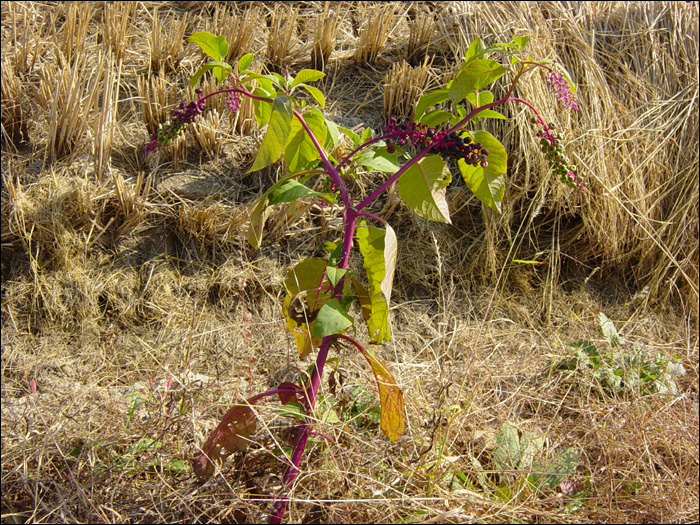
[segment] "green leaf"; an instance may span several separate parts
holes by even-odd
[[[353,130],[341,126],[337,126],[339,130],[346,134],[347,137],[352,141],[354,146],[356,147],[360,145],[361,141],[361,140],[360,136],[356,134]]]
[[[322,113],[314,108],[311,109],[312,113],[315,109],[324,119],[328,132],[324,146],[326,151],[332,151],[338,146],[339,142],[339,138],[340,134],[339,127],[332,121],[323,117]]]
[[[533,479],[541,486],[547,485],[550,489],[554,489],[574,473],[579,463],[580,457],[580,452],[574,448],[566,448],[558,453],[554,458],[549,461],[539,461],[535,468],[540,472],[533,475]]]
[[[303,405],[297,401],[290,401],[290,402],[279,407],[273,410],[274,412],[284,417],[289,417],[295,419],[299,421],[303,421],[306,417],[306,411]]]
[[[336,286],[342,277],[346,274],[347,270],[345,269],[335,267],[331,266],[326,266],[326,274],[329,280],[333,286]]]
[[[496,441],[493,453],[494,461],[497,470],[504,471],[513,470],[517,469],[520,457],[520,442],[518,430],[508,423],[503,423],[496,437]]]
[[[613,348],[619,346],[620,342],[620,338],[618,333],[612,321],[601,311],[599,314],[599,322],[600,328],[605,338],[611,346]]]
[[[436,222],[451,223],[448,206],[445,196],[447,186],[451,180],[450,173],[441,157],[437,155],[428,155],[412,166],[398,179],[398,193],[407,205],[421,217]]]
[[[418,122],[425,125],[429,127],[437,127],[448,120],[453,116],[450,112],[443,110],[433,110],[423,115]]]
[[[252,53],[248,53],[243,55],[238,62],[238,70],[239,74],[241,74],[248,70],[252,63],[254,59],[254,55]]]
[[[325,108],[325,98],[322,92],[318,89],[312,86],[305,84],[299,84],[298,87],[301,87],[307,91],[322,108]]]
[[[266,167],[277,161],[280,157],[289,136],[291,130],[292,110],[289,98],[285,95],[280,95],[274,99],[272,112],[268,129],[266,133],[253,165],[247,172],[250,173]]]
[[[517,45],[518,49],[522,51],[525,47],[529,41],[531,37],[529,36],[524,36],[520,37],[512,37],[512,41]]]
[[[476,108],[492,103],[495,98],[491,92],[486,90],[478,93],[478,101],[474,92],[467,94],[467,100]],[[506,119],[507,117],[491,109],[486,109],[478,113],[477,120],[481,118],[487,118]]]
[[[340,303],[337,299],[333,298],[322,307],[319,312],[314,323],[313,332],[313,336],[319,338],[335,334],[339,334],[354,324],[353,318],[345,311]]]
[[[315,81],[320,79],[324,77],[325,73],[317,70],[309,69],[303,69],[295,76],[290,85],[290,89],[303,83]]]
[[[386,230],[380,229],[361,221],[356,230],[356,236],[361,254],[363,258],[363,266],[367,275],[370,291],[364,295],[358,291],[358,298],[361,304],[371,340],[377,344],[390,339],[389,315],[389,306],[396,259],[397,245],[395,233],[390,226],[386,224]]]
[[[386,151],[383,155],[379,150],[368,150],[360,156],[357,164],[373,170],[391,174],[395,173],[399,168],[398,161],[395,153],[390,154]]]
[[[313,161],[319,158],[320,154],[310,137],[298,119],[295,118],[292,122],[288,140],[284,147],[284,157],[290,170],[297,171],[305,168]],[[302,116],[305,122],[309,127],[320,145],[324,144],[326,138],[327,130],[323,117],[317,113],[313,112],[308,112]]]
[[[202,50],[206,54],[216,61],[224,61],[228,52],[228,44],[224,36],[216,36],[211,33],[206,31],[202,31],[193,34],[186,40],[196,43]]]
[[[227,62],[211,61],[203,65],[192,77],[190,81],[191,86],[195,89],[202,75],[208,71],[213,70],[217,80],[222,81],[227,78],[225,71],[231,71],[231,67]]]
[[[313,190],[293,179],[286,179],[279,186],[275,185],[274,189],[268,193],[268,204],[271,205],[283,202],[290,202],[303,197],[318,197],[325,198],[334,203],[334,193],[322,193]]]
[[[487,167],[467,165],[462,158],[458,160],[458,166],[465,182],[474,195],[499,214],[501,210],[501,203],[504,193],[504,183],[503,176],[507,170],[507,158],[504,146],[487,131],[475,131],[474,136],[474,143],[480,143],[489,151]]]
[[[462,69],[454,80],[449,90],[449,97],[455,104],[464,99],[470,92],[481,89],[502,76],[506,70],[501,64],[493,60],[487,59],[477,59],[469,62]]]
[[[272,115],[273,105],[268,102],[255,99],[252,99],[253,103],[256,122],[259,128],[269,123]],[[257,86],[253,92],[254,95],[268,98],[269,94],[267,91]]]
[[[414,119],[415,122],[420,122],[421,118],[428,109],[447,100],[449,93],[447,89],[438,89],[421,96],[415,108]]]
[[[466,52],[463,65],[465,65],[472,60],[475,59],[484,54],[485,48],[480,38],[477,37],[474,41],[472,41]]]

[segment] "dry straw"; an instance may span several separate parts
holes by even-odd
[[[149,36],[150,54],[150,66],[152,71],[157,72],[161,70],[168,72],[176,70],[185,54],[184,43],[185,34],[187,29],[188,16],[187,12],[178,22],[173,18],[163,21],[157,7],[153,12],[153,27]]]
[[[117,61],[121,61],[124,59],[126,50],[130,44],[131,38],[131,33],[136,15],[137,3],[133,1],[124,1],[104,5],[103,26],[102,34],[107,46]]]
[[[424,91],[430,79],[430,68],[427,62],[417,67],[411,67],[405,60],[393,65],[392,69],[384,78],[383,114],[386,120],[392,116],[404,118],[412,117],[413,108]]]
[[[360,10],[363,28],[357,43],[357,48],[354,55],[354,60],[356,64],[374,64],[388,39],[395,22],[394,17],[396,10],[396,4],[392,3],[387,3],[383,7],[369,6],[362,4]]]
[[[1,113],[2,139],[3,143],[10,144],[16,146],[29,139],[27,124],[28,115],[23,106],[22,95],[22,84],[8,60],[2,60],[1,99],[2,109]]]
[[[279,3],[275,3],[274,7],[270,14],[270,24],[267,43],[267,59],[271,67],[279,72],[284,72],[284,69],[298,58],[300,51],[298,47],[298,39],[296,35],[296,29],[299,12],[298,7],[292,7]]]
[[[422,63],[426,58],[431,41],[433,40],[436,29],[435,15],[430,10],[421,10],[419,14],[409,23],[409,35],[405,53],[405,59],[411,66],[416,66]]]
[[[217,4],[212,24],[212,34],[221,35],[225,37],[229,45],[227,56],[227,61],[234,61],[244,54],[254,52],[255,39],[263,24],[263,18],[260,8],[250,4],[245,10],[238,10],[234,7],[229,9],[229,4]]]
[[[331,9],[331,2],[325,2],[323,12],[316,17],[311,55],[311,67],[320,70],[324,70],[329,61],[335,46],[339,24],[339,12],[335,9]]]

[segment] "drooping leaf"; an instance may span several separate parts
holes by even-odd
[[[192,88],[196,87],[202,75],[208,71],[213,70],[217,80],[221,82],[225,80],[227,77],[226,71],[231,71],[231,67],[229,63],[218,61],[210,61],[203,65],[192,77],[190,81],[190,84]]]
[[[324,145],[324,149],[329,152],[334,150],[338,146],[339,142],[340,134],[339,127],[332,121],[324,117],[322,113],[315,108],[312,108],[312,112],[316,111],[323,117],[325,121],[326,127],[328,131],[326,138],[326,142]]]
[[[599,322],[600,328],[605,338],[613,349],[620,345],[620,338],[618,333],[612,321],[601,311],[599,314]]]
[[[449,92],[449,97],[454,103],[458,103],[466,97],[468,93],[478,90],[486,86],[502,76],[506,70],[499,62],[489,59],[476,59],[468,62],[460,71],[450,87]]]
[[[383,433],[392,441],[396,441],[405,429],[405,406],[401,389],[397,386],[396,381],[393,375],[386,365],[377,358],[371,351],[363,349],[362,352],[369,363],[374,373],[376,379],[380,397],[381,413],[380,426]]]
[[[211,477],[215,470],[214,463],[223,461],[229,455],[237,450],[242,451],[247,448],[250,436],[256,431],[256,416],[249,404],[247,405],[237,405],[229,409],[202,448],[202,452],[193,457],[193,469],[196,475],[202,477]]]
[[[421,217],[436,222],[451,223],[448,206],[445,196],[447,186],[451,180],[451,175],[440,155],[428,155],[409,168],[398,180],[398,193],[407,205]]]
[[[265,221],[269,212],[266,208],[267,204],[267,199],[265,195],[255,205],[251,211],[249,217],[248,229],[246,233],[246,239],[255,250],[259,249],[262,241],[262,235]]]
[[[317,197],[324,198],[333,203],[335,195],[331,193],[322,193],[313,190],[293,179],[286,179],[279,185],[273,186],[272,190],[267,194],[268,198],[268,204],[271,205],[286,202],[291,202],[299,198],[306,197]]]
[[[392,174],[399,170],[399,166],[395,153],[390,154],[386,151],[382,152],[378,150],[368,150],[359,157],[357,164],[373,170],[380,171],[386,173]]]
[[[389,315],[389,305],[396,259],[397,246],[396,235],[390,226],[386,224],[386,230],[380,229],[361,221],[356,230],[356,235],[360,251],[363,257],[363,266],[366,271],[369,285],[369,291],[367,299],[360,297],[360,301],[367,324],[370,337],[375,344],[390,339]]]
[[[321,307],[315,320],[313,330],[313,336],[320,338],[327,336],[341,333],[354,324],[354,320],[345,310],[341,304],[337,299],[334,298]]]
[[[229,46],[224,36],[216,36],[211,33],[206,31],[202,31],[193,34],[186,40],[196,43],[202,50],[206,54],[216,61],[221,61],[225,60],[227,55]]]
[[[504,146],[487,131],[475,131],[474,136],[474,143],[480,143],[489,151],[487,167],[467,165],[462,159],[458,160],[458,166],[465,182],[474,195],[499,214],[501,210],[501,203],[504,193],[504,183],[503,176],[507,170],[507,158]]]
[[[273,108],[268,128],[262,143],[252,166],[247,172],[250,173],[266,167],[277,161],[281,156],[283,149],[291,130],[292,110],[289,98],[285,95],[280,95],[274,99]]]
[[[301,87],[306,90],[319,105],[321,108],[325,108],[325,97],[321,91],[317,88],[310,86],[306,84],[299,84],[298,87]]]

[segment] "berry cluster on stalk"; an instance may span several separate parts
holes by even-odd
[[[467,135],[463,136],[456,131],[438,130],[434,128],[430,128],[425,125],[411,122],[407,123],[399,123],[392,117],[384,129],[384,135],[388,135],[388,140],[402,146],[408,144],[420,149],[430,148],[431,153],[438,154],[444,158],[462,159],[467,165],[487,167],[489,151],[480,143],[473,143],[471,137]],[[389,153],[394,152],[394,147],[391,143],[387,148]]]
[[[580,192],[585,192],[585,182],[582,175],[577,173],[577,168],[566,155],[558,133],[552,131],[555,126],[551,124],[545,127],[536,134],[540,139],[540,147],[555,175],[559,177],[561,182],[572,188],[578,188]]]
[[[157,131],[156,136],[152,137],[145,149],[146,153],[154,153],[183,133],[186,125],[194,121],[205,109],[205,104],[203,100],[201,87],[194,90],[198,97],[196,101],[192,101],[188,104],[183,102],[179,106],[173,113],[172,121],[170,123],[161,125]]]

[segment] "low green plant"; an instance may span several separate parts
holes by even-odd
[[[640,347],[628,353],[621,353],[617,348],[621,346],[621,339],[613,323],[602,311],[599,315],[599,323],[601,331],[610,348],[609,352],[603,353],[591,342],[583,339],[569,345],[573,350],[573,356],[556,365],[558,369],[574,370],[578,372],[590,370],[609,395],[617,395],[631,393],[638,393],[642,395],[659,394],[678,395],[678,388],[676,378],[685,374],[685,369],[679,358],[669,358],[659,352],[654,359],[647,358]]]
[[[297,199],[312,199],[322,208],[329,208],[342,216],[343,236],[326,241],[327,256],[301,260],[288,273],[284,282],[286,293],[282,308],[287,330],[293,335],[300,358],[315,353],[316,361],[311,374],[296,383],[286,382],[231,408],[203,446],[193,465],[196,475],[211,476],[217,463],[236,450],[244,450],[256,428],[256,414],[251,407],[264,397],[276,395],[292,417],[300,422],[283,481],[284,493],[274,506],[270,522],[280,522],[287,506],[287,492],[295,479],[318,410],[319,387],[331,347],[349,346],[362,353],[375,375],[381,408],[378,422],[383,433],[395,442],[406,427],[403,394],[390,370],[369,347],[365,348],[354,338],[358,325],[349,311],[353,303],[359,305],[372,345],[390,340],[389,306],[397,254],[397,236],[385,219],[369,212],[367,207],[394,185],[401,200],[420,217],[435,222],[452,223],[445,190],[453,178],[448,163],[455,164],[468,188],[488,207],[499,213],[506,186],[507,158],[504,146],[492,134],[477,128],[482,118],[507,119],[496,108],[505,104],[520,104],[532,112],[541,148],[556,177],[568,186],[584,192],[584,180],[565,154],[559,137],[529,102],[512,94],[528,73],[543,69],[548,73],[546,79],[558,99],[570,110],[578,109],[573,81],[562,65],[548,59],[533,60],[524,53],[529,37],[523,36],[487,47],[478,38],[470,45],[454,79],[441,88],[423,95],[415,107],[413,120],[404,122],[391,118],[378,133],[368,127],[358,133],[334,123],[324,115],[325,95],[310,83],[325,77],[323,72],[305,68],[295,74],[259,74],[251,70],[253,54],[243,55],[234,66],[226,62],[229,46],[224,37],[201,31],[188,38],[213,59],[202,66],[190,80],[198,99],[179,105],[170,123],[162,124],[146,149],[151,153],[170,143],[207,110],[206,100],[225,93],[230,111],[237,111],[244,96],[252,100],[257,126],[266,131],[249,172],[264,169],[283,158],[288,171],[260,197],[251,209],[247,240],[255,250],[261,246],[265,222],[272,206],[285,203],[295,212]],[[367,170],[387,174],[385,179],[367,195],[353,196],[349,182]],[[204,95],[198,84],[203,75],[210,73],[229,87]],[[505,96],[497,100],[488,86],[508,73],[510,80]],[[356,275],[348,266],[355,245],[359,250],[364,275]],[[348,152],[341,144],[341,133],[353,143]],[[488,57],[491,53],[506,57],[502,63]],[[364,400],[356,405],[361,414]]]

